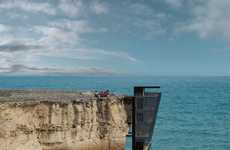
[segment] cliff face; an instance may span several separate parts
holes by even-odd
[[[127,118],[127,113],[126,113],[123,101],[123,97],[111,96],[104,98],[96,98],[93,93],[56,92],[32,91],[0,91],[0,150],[98,150],[116,150],[120,150],[124,149],[125,137],[128,131]]]

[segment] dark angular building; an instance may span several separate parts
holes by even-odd
[[[132,133],[132,144],[133,150],[149,150],[151,146],[152,137],[156,120],[157,113],[160,101],[161,95],[161,93],[159,92],[148,91],[145,89],[152,89],[161,88],[158,86],[140,86],[138,87],[134,87],[134,97],[133,106]]]

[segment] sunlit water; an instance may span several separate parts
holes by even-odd
[[[152,144],[152,149],[157,150],[230,150],[230,77],[72,77],[65,76],[59,77],[40,77],[27,77],[8,77],[0,76],[0,88],[15,88],[52,89],[77,90],[96,90],[109,89],[114,92],[131,95],[133,91],[132,88],[135,85],[161,85],[162,97]],[[126,149],[130,149],[128,146]]]

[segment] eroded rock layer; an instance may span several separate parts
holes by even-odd
[[[127,114],[125,110],[123,102],[124,98],[120,96],[109,96],[105,98],[99,98],[95,96],[95,93],[82,93],[53,91],[20,91],[0,91],[0,150],[123,150],[124,148],[125,137],[128,131],[127,118]]]

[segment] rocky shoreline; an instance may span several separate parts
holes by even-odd
[[[110,95],[101,98],[97,96],[95,92],[54,91],[48,90],[0,90],[0,150],[61,150],[123,150],[124,148],[125,138],[128,131],[127,112],[124,100],[124,96]]]

